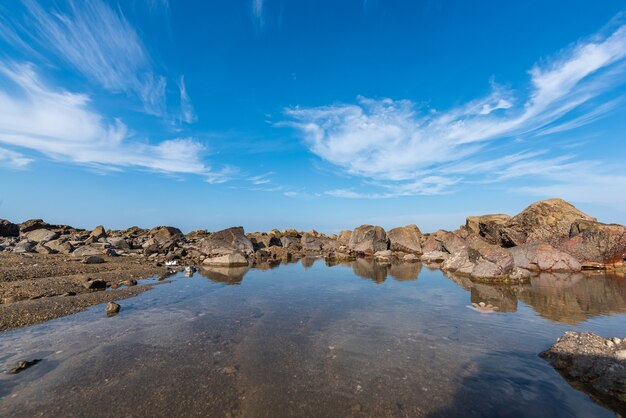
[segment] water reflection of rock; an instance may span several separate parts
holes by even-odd
[[[448,277],[460,286],[470,292],[470,302],[475,303],[484,302],[498,307],[500,312],[516,312],[518,299],[532,307],[538,314],[547,319],[563,323],[575,325],[597,315],[606,315],[626,312],[626,280],[622,277],[608,274],[594,275],[579,273],[572,274],[558,273],[542,273],[530,279],[529,283],[517,285],[491,284],[473,281],[467,277],[449,274]]]
[[[245,275],[249,271],[249,267],[245,266],[239,267],[207,267],[203,266],[199,271],[201,275],[215,282],[224,283],[226,284],[237,285],[241,283]]]
[[[398,281],[406,281],[417,280],[421,267],[420,263],[381,264],[369,259],[358,259],[350,263],[355,274],[360,277],[373,280],[376,283],[383,283],[389,274]]]
[[[413,281],[417,280],[422,267],[422,263],[403,263],[401,264],[392,264],[389,269],[389,274],[399,281]]]
[[[464,289],[470,292],[470,302],[478,304],[483,301],[486,304],[490,304],[498,308],[498,312],[513,312],[517,311],[517,294],[520,286],[514,286],[502,284],[488,284],[480,282],[474,282],[468,277],[451,274],[447,274],[448,277]]]
[[[519,295],[520,299],[532,307],[539,314],[545,318],[560,322],[571,324],[576,324],[594,316],[605,314],[623,313],[626,309],[626,280],[611,275],[565,274],[543,273],[532,279],[530,285],[525,286]]]

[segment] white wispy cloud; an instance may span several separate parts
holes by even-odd
[[[0,167],[6,167],[19,169],[28,166],[33,160],[27,157],[20,153],[0,147]]]
[[[181,76],[179,83],[180,99],[181,112],[180,119],[187,123],[192,123],[196,121],[197,117],[194,109],[190,99],[188,95],[185,83],[184,76]]]
[[[220,173],[216,173],[203,163],[201,157],[205,147],[191,138],[177,138],[153,144],[135,137],[121,120],[115,119],[109,121],[90,108],[90,99],[87,95],[57,90],[46,85],[40,78],[32,64],[0,63],[0,103],[0,143],[44,154],[54,159],[105,168],[134,167],[169,173],[191,173],[205,176],[209,179],[216,177],[225,177]],[[23,165],[29,163],[29,158],[5,152],[3,156],[14,164]]]
[[[166,110],[166,78],[156,73],[151,57],[136,30],[128,21],[119,9],[113,9],[100,0],[96,0],[75,2],[71,0],[64,2],[62,7],[59,3],[47,4],[45,8],[34,0],[26,0],[25,7],[24,22],[19,21],[20,14],[13,15],[11,21],[0,22],[0,36],[9,43],[24,50],[32,56],[33,49],[38,49],[38,54],[45,55],[52,54],[67,63],[90,80],[97,83],[105,89],[135,97],[140,101],[145,112],[155,115],[164,115]]]
[[[616,108],[622,101],[605,99],[603,95],[626,82],[626,25],[621,25],[580,42],[562,51],[555,57],[530,69],[529,91],[524,94],[493,84],[490,95],[444,111],[417,107],[412,101],[404,100],[358,98],[357,104],[339,104],[310,108],[290,108],[285,111],[291,120],[284,124],[297,128],[311,151],[324,160],[343,169],[349,174],[379,181],[378,186],[389,189],[380,193],[362,193],[351,190],[331,190],[328,195],[358,198],[380,198],[416,194],[442,193],[468,175],[493,178],[494,165],[499,170],[495,177],[503,180],[523,173],[547,177],[556,174],[538,168],[547,165],[572,168],[564,162],[573,158],[569,155],[556,160],[543,155],[546,151],[526,151],[512,155],[487,153],[487,144],[496,140],[511,140],[560,132],[587,124]]]

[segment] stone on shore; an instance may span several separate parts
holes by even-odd
[[[46,229],[38,229],[31,231],[24,234],[24,237],[29,240],[39,243],[40,242],[45,242],[57,239],[60,236],[57,232]]]
[[[503,214],[489,214],[491,215],[473,216],[468,216],[466,219],[466,224],[465,226],[468,232],[475,234],[484,238],[491,244],[499,244],[502,240],[500,233],[501,227],[511,220],[511,216]]]
[[[72,256],[76,257],[100,256],[103,253],[101,249],[97,247],[89,245],[86,245],[79,247],[73,251]]]
[[[107,316],[113,316],[119,313],[121,306],[118,304],[114,302],[108,302],[106,306],[106,312]]]

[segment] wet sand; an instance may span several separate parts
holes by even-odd
[[[141,257],[104,257],[105,262],[98,264],[83,264],[82,260],[62,255],[29,254],[25,255],[2,253],[0,257],[0,319],[0,331],[34,324],[78,312],[89,306],[119,299],[131,297],[151,288],[151,284],[128,287],[123,285],[130,279],[137,280],[167,274],[167,268],[157,266]],[[88,278],[104,280],[108,287],[125,286],[120,288],[103,291],[88,290],[81,283]]]

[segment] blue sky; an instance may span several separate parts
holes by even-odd
[[[560,196],[605,222],[626,223],[626,96],[626,17],[623,1],[555,1],[551,2],[348,0],[226,0],[201,2],[164,0],[80,1],[8,1],[0,3],[0,217],[18,221],[34,218],[89,228],[101,223],[112,228],[169,224],[188,230],[242,225],[249,230],[293,227],[331,232],[369,222],[389,227],[413,223],[428,231],[459,226],[467,214],[516,213],[535,200]]]

